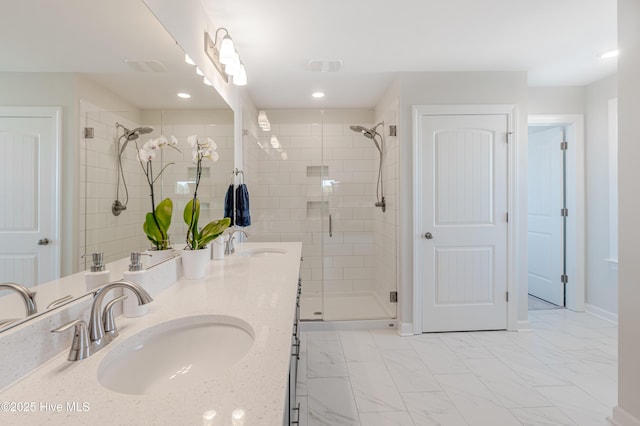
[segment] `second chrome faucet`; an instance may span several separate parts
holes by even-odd
[[[84,359],[103,348],[117,336],[117,332],[111,311],[114,301],[112,301],[103,309],[102,305],[107,293],[114,289],[119,288],[128,289],[132,291],[137,298],[139,305],[150,303],[153,299],[144,288],[133,282],[125,280],[118,280],[105,285],[96,293],[92,304],[88,328],[86,323],[82,320],[74,320],[55,329],[51,332],[63,332],[74,326],[74,338],[68,359],[72,361]],[[125,296],[120,296],[117,300],[121,300]],[[105,327],[108,329],[105,333]]]

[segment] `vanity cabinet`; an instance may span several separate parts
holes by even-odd
[[[299,277],[298,282],[296,298],[296,304],[294,316],[293,333],[292,332],[290,362],[288,386],[287,411],[288,415],[285,418],[284,425],[298,425],[300,417],[300,405],[296,399],[296,393],[298,366],[300,355],[301,345],[299,324],[300,320],[300,302],[302,281]]]

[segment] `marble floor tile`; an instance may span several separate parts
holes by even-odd
[[[340,331],[340,338],[344,355],[346,362],[380,361],[381,359],[376,343],[368,330],[359,330],[357,331]]]
[[[401,396],[415,424],[421,426],[441,425],[452,426],[462,426],[470,424],[464,420],[461,414],[445,392],[423,392],[419,393],[403,393]]]
[[[531,386],[502,362],[494,358],[495,359],[480,359],[466,360],[465,363],[469,368],[493,394],[503,407],[510,408],[537,407],[551,406],[552,404]]]
[[[602,426],[605,422],[606,417],[611,414],[611,407],[606,406],[588,394],[583,390],[576,386],[552,386],[537,388],[541,393],[565,414],[580,426]]]
[[[357,407],[360,412],[402,411],[406,410],[404,404],[384,363],[381,361],[377,362],[351,362],[347,363],[351,384]]]
[[[469,425],[490,426],[517,425],[545,426],[577,425],[581,426],[602,425],[617,401],[617,328],[608,322],[588,314],[558,309],[530,313],[531,332],[494,331],[459,333],[434,333],[405,337],[398,336],[396,330],[326,331],[307,331],[303,332],[298,377],[298,399],[301,403],[300,425],[418,425]]]
[[[497,397],[473,374],[444,374],[446,375],[435,375],[442,387],[462,416],[470,425],[487,426],[485,425],[516,426],[522,425],[508,410],[501,405]]]
[[[426,366],[414,350],[399,350],[397,351],[382,351],[381,354],[385,364],[399,392],[403,393],[408,392],[416,392],[437,391],[442,389],[431,372]]]
[[[361,426],[416,426],[407,410],[397,412],[366,412],[360,413]]]
[[[375,329],[370,331],[373,338],[379,350],[413,350],[409,342],[413,339],[413,336],[405,337],[398,335],[398,329]]]
[[[316,336],[312,333],[308,333],[307,350],[307,378],[332,377],[346,377],[348,374],[341,345],[336,333],[333,338],[324,338],[328,336]]]
[[[512,414],[525,426],[579,426],[567,416],[557,407],[538,407],[536,408],[523,408],[511,409]]]
[[[339,377],[337,378],[319,378],[309,379],[308,384],[308,391],[307,404],[308,410],[307,421],[309,426],[360,425],[357,407],[351,389],[350,380],[346,377]]]
[[[460,359],[492,358],[493,356],[485,347],[474,338],[472,332],[465,332],[461,333],[444,333],[439,336],[446,346]]]
[[[566,379],[559,375],[532,355],[522,348],[514,345],[510,347],[506,346],[502,347],[497,347],[490,350],[496,357],[509,367],[527,383],[531,386],[557,386],[571,384]]]
[[[469,371],[462,361],[457,358],[455,353],[444,344],[440,338],[426,338],[422,337],[418,339],[413,339],[410,343],[419,356],[433,374],[444,374],[467,373]]]
[[[560,375],[564,377],[571,383],[580,388],[600,402],[609,407],[613,407],[617,405],[617,380],[600,374],[591,367],[580,362],[561,364],[548,366]]]

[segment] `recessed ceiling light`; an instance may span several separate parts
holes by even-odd
[[[203,83],[208,86],[212,86],[213,84],[205,77],[203,77]]]
[[[317,91],[319,92],[314,92],[312,95],[312,97],[316,98],[320,99],[318,98],[322,98],[326,95],[325,94],[324,92]]]
[[[605,52],[601,55],[601,59],[606,59],[616,57],[619,55],[619,51],[616,49],[615,49]]]
[[[187,93],[181,92],[182,93],[178,93],[177,96],[184,99],[187,99],[191,97],[191,95]]]

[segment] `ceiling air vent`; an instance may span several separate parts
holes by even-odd
[[[341,70],[343,64],[341,60],[309,60],[307,64],[307,70],[314,72],[337,72]]]
[[[166,67],[162,62],[155,60],[125,60],[124,62],[132,69],[138,72],[145,72],[160,73],[168,71]]]

